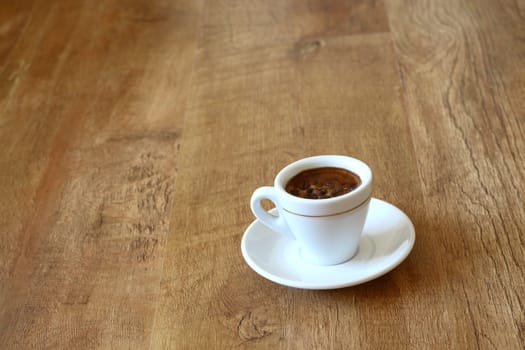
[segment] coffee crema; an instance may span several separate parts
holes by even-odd
[[[335,167],[322,167],[318,168],[314,168],[302,171],[290,179],[287,183],[285,187],[286,192],[301,198],[312,199],[324,199],[331,198],[343,195],[357,188],[361,183],[360,177],[356,174],[346,169]]]

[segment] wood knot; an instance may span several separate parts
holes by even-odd
[[[302,60],[313,55],[319,51],[324,45],[324,41],[320,39],[302,39],[294,44],[292,51],[293,56],[297,59]]]
[[[271,334],[272,330],[264,319],[254,316],[251,311],[247,311],[240,319],[237,326],[237,331],[238,335],[244,342],[256,340],[262,338]]]

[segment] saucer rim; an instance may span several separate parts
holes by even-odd
[[[371,206],[373,201],[378,201],[397,210],[406,220],[408,224],[408,238],[402,242],[408,241],[409,244],[401,256],[391,264],[387,265],[382,269],[373,274],[361,278],[353,279],[347,282],[340,283],[314,284],[307,282],[295,281],[277,276],[260,267],[250,256],[247,251],[246,244],[247,237],[255,225],[262,224],[257,218],[251,222],[244,232],[241,241],[241,252],[244,259],[248,266],[258,274],[266,279],[278,284],[289,287],[301,289],[316,290],[327,290],[345,288],[365,283],[380,277],[388,273],[400,265],[408,256],[414,247],[416,238],[414,225],[410,219],[401,209],[390,203],[371,196]],[[346,264],[348,262],[344,262],[340,264],[329,266],[316,266],[316,268],[324,268],[328,270],[333,267]],[[275,208],[269,212],[276,212]]]

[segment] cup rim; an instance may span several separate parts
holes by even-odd
[[[351,210],[364,202],[370,197],[373,178],[371,169],[366,163],[360,160],[349,156],[339,155],[319,155],[305,158],[292,162],[283,168],[276,176],[274,182],[274,187],[282,201],[281,206],[293,213],[311,215],[325,215],[340,211]],[[325,166],[342,168],[350,171],[358,175],[361,180],[361,184],[355,189],[345,194],[331,198],[317,199],[301,198],[286,192],[285,188],[286,184],[292,177],[305,170],[314,168],[325,167]]]

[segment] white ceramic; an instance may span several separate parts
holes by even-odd
[[[261,187],[255,190],[251,198],[251,209],[259,221],[274,231],[280,233],[289,238],[297,240],[302,249],[302,258],[309,263],[319,265],[335,265],[350,259],[354,256],[358,248],[361,233],[367,216],[372,188],[372,173],[369,167],[363,162],[351,157],[334,155],[325,155],[306,158],[290,164],[281,170],[276,176],[273,187]],[[294,196],[286,192],[285,187],[289,179],[304,170],[319,167],[338,167],[352,171],[360,177],[361,183],[358,187],[349,193],[336,197],[325,199],[307,199]],[[261,199],[268,199],[275,203],[279,216],[274,216],[269,214],[261,205]]]
[[[249,266],[260,275],[276,283],[292,287],[306,289],[336,289],[356,285],[369,281],[385,274],[400,264],[408,255],[412,249],[415,241],[415,231],[412,222],[401,210],[386,202],[373,198],[370,203],[369,214],[360,239],[359,249],[356,255],[350,260],[338,265],[326,266],[312,265],[305,263],[301,257],[301,248],[296,241],[272,231],[257,219],[246,229],[241,244],[242,255]]]

